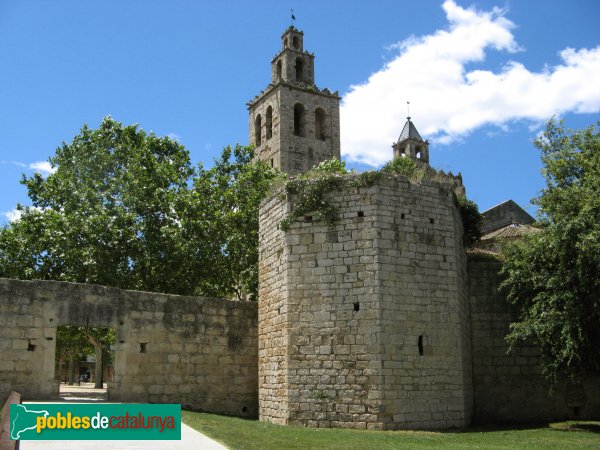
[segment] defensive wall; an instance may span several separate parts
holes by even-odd
[[[56,330],[61,325],[112,327],[117,336],[114,382],[109,383],[109,400],[116,401],[179,403],[188,408],[251,417],[276,423],[302,426],[380,429],[442,429],[466,426],[472,422],[536,421],[554,419],[590,419],[600,417],[600,379],[560,383],[551,391],[540,374],[539,355],[535,345],[521,345],[510,355],[504,338],[517,314],[499,290],[499,260],[481,255],[466,255],[462,243],[462,226],[451,183],[425,180],[417,184],[399,176],[382,179],[367,187],[355,187],[332,193],[329,198],[339,210],[339,219],[330,227],[317,215],[307,216],[284,231],[280,224],[294,208],[295,197],[274,195],[260,205],[259,303],[130,291],[75,283],[0,279],[0,398],[14,390],[23,394],[23,400],[54,400],[59,396],[55,372]]]
[[[294,210],[295,196],[276,194],[262,203],[260,216],[259,369],[259,412],[261,420],[298,426],[382,429],[450,428],[485,422],[535,421],[555,419],[588,419],[600,416],[600,378],[576,382],[563,381],[551,390],[541,375],[538,350],[534,344],[520,345],[509,355],[505,337],[517,314],[499,290],[501,264],[497,258],[466,254],[462,242],[462,222],[454,199],[454,183],[426,180],[416,184],[401,176],[385,178],[368,187],[346,188],[327,197],[340,213],[331,228],[317,215],[308,215],[283,231],[280,222]]]
[[[542,376],[539,364],[539,348],[532,344],[518,345],[509,355],[505,338],[509,330],[509,324],[517,319],[516,308],[508,302],[499,289],[501,262],[495,258],[483,255],[470,255],[468,259],[468,279],[471,315],[474,407],[474,420],[479,423],[505,421],[540,421],[554,419],[591,419],[600,417],[600,378],[590,379],[575,383],[568,380],[564,380],[555,385],[549,394],[550,387]]]
[[[5,398],[12,389],[22,394],[23,400],[57,400],[59,385],[55,377],[55,352],[57,327],[63,325],[110,327],[116,331],[114,381],[108,384],[109,400],[120,402],[178,403],[193,409],[252,417],[257,417],[257,305],[253,302],[238,302],[215,298],[191,297],[132,291],[100,286],[50,281],[25,281],[0,279],[0,398]]]

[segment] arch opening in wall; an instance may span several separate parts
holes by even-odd
[[[315,111],[315,138],[324,141],[326,138],[326,115],[325,111],[321,108],[317,108]]]
[[[78,395],[92,395],[86,392],[93,392],[93,398],[100,400],[108,400],[108,385],[115,380],[116,353],[113,346],[117,341],[117,333],[114,328],[71,325],[59,325],[56,330],[54,377],[59,384],[59,398],[64,398],[73,395],[72,386],[78,386]]]
[[[287,48],[288,46],[288,39],[286,38],[284,38],[283,45],[284,43],[284,48]]]
[[[302,137],[306,136],[305,135],[305,109],[303,105],[299,103],[294,105],[294,135]]]
[[[296,81],[303,81],[304,66],[304,62],[301,57],[296,59],[295,69]]]
[[[293,36],[292,44],[294,48],[294,49],[298,49],[299,45],[299,41],[297,36]]]
[[[257,147],[261,145],[261,136],[262,120],[261,115],[258,115],[255,120],[255,127],[254,131],[255,137],[255,144]]]
[[[266,118],[265,122],[266,130],[266,140],[271,139],[272,135],[272,110],[273,110],[271,106],[268,106],[267,110],[266,111]]]
[[[277,81],[280,81],[282,78],[282,61],[280,60],[279,59],[276,65],[276,71]]]
[[[417,146],[415,150],[415,155],[417,159],[422,159],[422,150],[420,146]]]

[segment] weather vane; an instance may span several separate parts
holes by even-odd
[[[290,9],[291,15],[291,25],[294,26],[295,22],[296,19],[294,14],[293,9]]]
[[[410,101],[407,101],[407,119],[410,120]]]

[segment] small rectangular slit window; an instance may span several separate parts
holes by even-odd
[[[358,211],[357,213],[357,217],[364,217],[364,212],[362,211]]]
[[[359,302],[355,302],[353,305],[354,309],[354,311],[358,311],[360,310],[360,306]]]
[[[146,353],[147,351],[147,343],[140,343],[140,353]]]
[[[418,347],[419,355],[422,356],[423,356],[423,335],[420,335],[418,338]]]
[[[35,345],[34,345],[30,343],[28,343],[27,351],[35,351]]]

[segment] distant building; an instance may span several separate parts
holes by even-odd
[[[483,212],[482,213],[483,220],[482,233],[486,234],[507,226],[516,224],[525,225],[530,225],[535,223],[535,219],[522,208],[512,200],[507,200]]]

